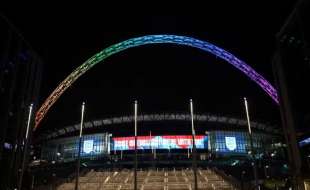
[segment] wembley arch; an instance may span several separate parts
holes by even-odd
[[[148,36],[143,36],[129,39],[119,43],[117,43],[106,48],[96,54],[90,58],[77,68],[58,85],[56,89],[52,92],[39,109],[36,114],[35,123],[35,128],[37,128],[44,117],[48,111],[69,86],[71,86],[77,79],[94,66],[98,63],[103,61],[110,56],[117,53],[133,47],[141,46],[149,44],[174,44],[187,46],[199,49],[205,51],[214,55],[226,61],[249,77],[252,80],[268,94],[276,104],[279,104],[278,95],[276,90],[265,78],[244,62],[225,50],[212,44],[208,42],[197,39],[191,37],[174,35],[146,35]]]

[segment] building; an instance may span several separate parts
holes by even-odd
[[[160,170],[185,170],[192,167],[193,149],[189,114],[171,113],[159,113],[138,115],[137,159],[139,171]],[[196,135],[195,139],[197,164],[198,168],[210,168],[217,167],[228,171],[238,178],[241,172],[247,172],[243,179],[248,182],[254,179],[250,151],[251,151],[249,135],[246,120],[230,117],[208,114],[195,114],[194,118]],[[125,169],[133,170],[135,158],[133,128],[133,116],[119,116],[86,121],[83,126],[83,135],[81,143],[81,171],[97,170],[118,171]],[[78,133],[81,126],[77,123],[72,125],[55,127],[54,131],[43,131],[37,142],[41,149],[37,156],[38,160],[33,160],[31,170],[35,178],[35,186],[58,184],[53,181],[63,181],[69,179],[73,181],[78,153],[79,138]],[[255,155],[258,165],[258,176],[262,179],[271,176],[285,176],[286,158],[286,147],[283,143],[282,133],[277,126],[252,121],[253,146],[255,150]],[[63,168],[71,173],[63,176],[65,172]]]
[[[21,167],[25,142],[25,135],[30,103],[34,104],[34,111],[37,105],[40,87],[42,68],[43,65],[41,60],[35,52],[31,48],[18,31],[10,23],[6,18],[0,16],[0,42],[1,40],[0,49],[0,124],[0,160],[1,158],[0,166],[2,174],[0,178],[0,188],[4,189],[16,187]]]
[[[158,157],[161,154],[166,155],[167,152],[177,155],[183,155],[183,160],[187,159],[193,147],[189,123],[190,114],[163,113],[165,114],[147,114],[138,116],[139,124],[138,131],[137,148],[139,154],[147,154],[157,152]],[[212,155],[216,157],[226,157],[235,156],[248,157],[249,150],[251,151],[249,135],[247,129],[247,125],[246,120],[229,117],[206,114],[195,114],[196,132],[196,138],[195,143],[200,159],[205,160],[203,157]],[[124,159],[133,155],[134,145],[134,136],[130,135],[133,116],[119,116],[121,117],[104,118],[85,122],[83,130],[85,134],[82,139],[81,150],[82,159],[86,159],[99,160],[114,155],[120,156],[121,152]],[[41,138],[38,144],[42,145],[41,154],[36,156],[51,163],[53,161],[66,162],[77,160],[79,139],[77,135],[79,128],[79,124],[75,124],[69,126],[61,127],[57,127],[54,132],[42,133]],[[278,153],[283,159],[285,156],[285,151],[283,148],[281,132],[276,126],[256,122],[252,122],[253,134],[253,146],[257,155],[269,155],[273,153],[275,149],[281,149]],[[166,130],[159,130],[159,128],[165,128]],[[169,159],[164,156],[163,159]]]
[[[307,166],[306,157],[305,150],[302,150],[303,153],[301,157],[298,141],[301,141],[309,137],[310,113],[309,109],[310,101],[309,99],[310,91],[305,89],[309,86],[310,80],[310,28],[308,24],[310,16],[310,5],[309,1],[303,0],[298,0],[294,9],[286,21],[277,35],[277,47],[274,54],[273,65],[274,74],[280,99],[280,108],[283,127],[283,131],[288,147],[288,156],[294,181],[302,186],[303,183],[301,178],[309,178],[309,166]]]

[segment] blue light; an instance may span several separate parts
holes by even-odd
[[[299,146],[304,146],[310,144],[310,137],[307,138],[299,142]]]

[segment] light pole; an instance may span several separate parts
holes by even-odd
[[[26,132],[25,136],[24,145],[23,157],[22,161],[21,170],[19,178],[18,186],[18,190],[20,190],[22,189],[23,177],[24,172],[27,159],[28,150],[29,140],[29,133],[31,122],[33,108],[33,104],[31,103],[29,107],[28,117],[27,124]]]
[[[80,154],[81,150],[82,136],[83,126],[84,114],[85,106],[85,102],[83,102],[82,106],[81,115],[80,132],[79,136],[78,153],[77,163],[76,168],[77,166],[76,171],[76,177],[75,186],[75,190],[78,190],[79,183],[79,179],[80,165]]]
[[[137,190],[137,100],[135,100],[134,105],[134,119],[135,135],[135,155],[134,170],[134,190]]]
[[[192,156],[193,164],[194,180],[194,184],[195,190],[198,190],[197,179],[197,162],[196,153],[195,136],[194,121],[193,106],[193,102],[191,98],[190,100],[190,107],[191,119],[192,135],[192,143],[193,149]]]
[[[252,161],[253,170],[255,183],[254,186],[255,184],[255,189],[257,189],[258,184],[258,180],[256,164],[255,155],[253,145],[253,141],[251,127],[249,115],[247,99],[244,96],[244,101],[246,114],[247,120],[248,128],[250,143],[250,149]]]

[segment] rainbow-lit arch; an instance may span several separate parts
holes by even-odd
[[[64,80],[57,87],[49,96],[40,108],[36,114],[35,123],[35,128],[37,127],[48,111],[51,107],[70,85],[71,85],[83,74],[95,65],[110,56],[117,53],[132,47],[140,46],[150,44],[169,43],[188,46],[197,48],[213,54],[225,60],[232,65],[241,71],[260,86],[274,101],[278,105],[278,97],[277,92],[273,86],[265,79],[252,68],[242,61],[233,55],[226,51],[208,42],[196,39],[191,37],[171,35],[148,35],[146,36],[138,37],[129,39],[119,43],[113,45],[101,51],[90,58],[76,69]]]

